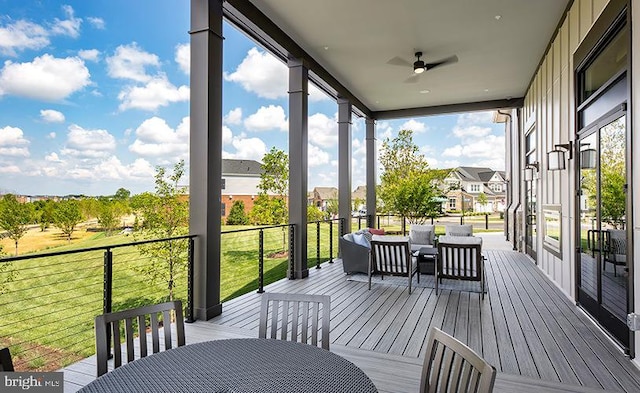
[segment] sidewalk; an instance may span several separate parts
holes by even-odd
[[[512,243],[506,241],[503,232],[488,232],[484,233],[477,233],[473,236],[478,236],[483,238],[483,243],[482,247],[486,250],[494,250],[513,251],[513,247]]]

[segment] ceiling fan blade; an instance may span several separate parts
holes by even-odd
[[[442,65],[451,64],[458,62],[458,57],[455,55],[449,57],[433,63],[426,63],[425,66],[426,70],[430,70],[434,68]]]
[[[414,83],[418,82],[420,74],[415,74],[411,76],[404,80],[404,83]]]
[[[400,57],[396,56],[397,57],[394,57],[388,61],[387,60],[387,64],[401,66],[412,66],[412,63]]]

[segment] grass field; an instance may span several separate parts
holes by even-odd
[[[103,251],[93,251],[44,258],[36,258],[12,262],[10,271],[15,271],[15,279],[5,285],[5,291],[0,297],[0,346],[10,346],[17,370],[55,370],[94,353],[93,318],[103,311]],[[141,255],[135,246],[113,249],[113,311],[167,300],[168,293],[164,282],[152,280],[141,272],[150,262],[148,258]],[[227,300],[258,288],[258,231],[223,233],[221,255],[221,300]],[[44,232],[33,231],[21,241],[25,249],[35,251],[38,244],[49,252],[97,247],[133,242],[135,238],[119,234],[107,237],[101,233],[79,231],[70,245],[64,240],[59,247],[51,247],[57,236],[56,231]],[[285,239],[283,250],[283,233],[280,228],[264,229],[264,269],[265,285],[285,277],[288,259],[288,234],[284,231]],[[175,297],[186,303],[187,285],[186,270],[176,274]],[[309,265],[316,265],[316,226],[309,225]],[[321,226],[322,254],[324,260],[328,259],[328,223]],[[338,225],[334,225],[334,258],[337,252]],[[0,283],[5,279],[7,271],[0,273]]]

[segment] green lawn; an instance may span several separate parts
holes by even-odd
[[[13,262],[11,267],[16,273],[14,280],[5,285],[4,292],[0,297],[0,346],[10,346],[17,370],[54,370],[94,354],[93,318],[103,311],[103,251],[92,251],[53,257],[31,259]],[[141,255],[135,246],[113,249],[113,311],[163,301],[168,298],[166,284],[161,280],[153,281],[141,269],[149,264],[149,259]],[[221,255],[221,300],[225,301],[258,288],[258,231],[223,233]],[[284,250],[283,245],[283,231],[279,228],[264,229],[264,269],[265,285],[285,277],[288,263],[288,232],[284,232]],[[51,252],[126,243],[134,241],[132,236],[116,235],[109,237],[98,234],[88,240],[71,245],[45,250]],[[187,283],[185,270],[175,276],[175,297],[186,305]],[[316,225],[311,223],[308,230],[309,251],[309,267],[316,265]],[[321,224],[321,257],[326,260],[329,254],[329,224]],[[333,225],[333,257],[337,254],[338,225]],[[0,273],[0,282],[4,282],[7,272]],[[222,231],[233,229],[226,226]]]

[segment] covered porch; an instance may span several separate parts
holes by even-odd
[[[415,288],[410,296],[405,285],[375,284],[369,292],[366,282],[351,280],[344,274],[340,260],[322,265],[321,269],[310,269],[309,278],[302,280],[281,280],[264,288],[266,292],[282,292],[327,294],[331,295],[331,317],[330,330],[331,350],[358,365],[371,378],[380,392],[417,392],[427,332],[432,325],[441,328],[467,344],[495,366],[499,373],[494,391],[546,391],[587,392],[594,391],[635,392],[640,390],[640,372],[616,345],[555,285],[544,274],[528,256],[512,251],[502,235],[484,234],[487,260],[488,293],[483,302],[479,293],[445,289],[437,296],[434,289],[426,286]],[[228,338],[257,337],[260,294],[249,293],[224,303],[224,313],[208,321],[198,321],[186,326],[187,343]],[[65,368],[65,390],[72,393],[95,378],[95,358],[91,357]]]

